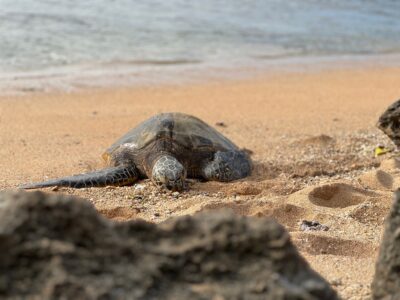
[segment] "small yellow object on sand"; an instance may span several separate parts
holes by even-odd
[[[375,157],[386,154],[389,152],[393,151],[389,149],[388,149],[383,146],[379,146],[374,149]]]

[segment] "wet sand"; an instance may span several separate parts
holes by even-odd
[[[295,243],[312,266],[333,284],[344,299],[368,299],[383,222],[391,203],[391,191],[398,187],[400,178],[400,163],[389,154],[375,158],[373,150],[378,143],[392,148],[391,142],[374,126],[378,118],[390,103],[399,98],[400,68],[369,68],[275,73],[237,81],[221,81],[196,84],[89,90],[74,93],[28,94],[24,96],[0,96],[0,189],[14,189],[21,183],[32,182],[89,171],[103,167],[101,155],[109,145],[139,122],[157,113],[171,111],[179,111],[195,115],[215,127],[239,146],[251,150],[254,163],[253,176],[240,181],[226,184],[213,182],[203,183],[191,181],[189,192],[177,193],[159,191],[146,179],[133,187],[47,190],[52,193],[74,194],[88,199],[107,217],[118,220],[140,218],[153,222],[160,222],[171,217],[211,209],[230,208],[238,214],[258,217],[273,216],[289,230]],[[299,224],[303,220],[315,220],[329,227],[329,231],[302,231]],[[221,121],[227,126],[216,126]]]

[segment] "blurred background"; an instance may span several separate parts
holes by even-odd
[[[187,0],[150,1],[144,0],[93,0],[89,1],[67,0],[0,0],[0,75],[3,80],[28,76],[63,76],[86,73],[93,76],[112,74],[133,74],[142,70],[179,69],[195,68],[200,66],[229,67],[258,65],[262,62],[288,58],[313,58],[396,53],[400,51],[400,2],[392,0],[369,1],[365,0],[339,1],[317,0],[286,1],[274,0],[205,0],[201,1]]]

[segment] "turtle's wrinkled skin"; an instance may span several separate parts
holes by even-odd
[[[198,118],[181,113],[164,113],[152,117],[137,126],[114,143],[102,156],[111,167],[99,171],[62,178],[34,184],[29,184],[21,187],[27,189],[40,188],[54,186],[63,186],[76,188],[105,186],[110,185],[118,186],[129,185],[141,178],[150,178],[155,184],[169,189],[181,191],[186,187],[185,178],[194,178],[227,182],[246,177],[251,174],[251,162],[247,154],[242,151],[224,136]]]
[[[383,131],[394,143],[399,149],[400,145],[400,100],[397,101],[390,105],[384,113],[380,117],[377,123],[377,127]]]

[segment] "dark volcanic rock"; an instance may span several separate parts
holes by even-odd
[[[0,298],[75,299],[279,299],[337,299],[336,293],[299,255],[284,228],[271,219],[254,219],[239,217],[227,212],[210,212],[174,219],[159,225],[138,221],[115,223],[101,217],[90,203],[76,198],[36,193],[0,194]]]
[[[380,117],[376,125],[380,129],[391,139],[398,148],[400,147],[400,100],[397,100],[389,106],[386,110]]]
[[[317,221],[311,221],[303,220],[301,224],[300,225],[300,230],[305,231],[328,231],[329,229],[329,227],[320,223]]]
[[[386,221],[385,230],[382,242],[380,246],[380,251],[376,267],[375,274],[372,286],[373,295],[373,299],[400,299],[400,190],[396,190],[394,197],[394,202],[389,215]]]

